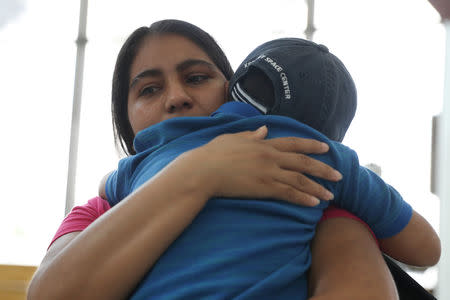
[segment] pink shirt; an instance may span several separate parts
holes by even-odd
[[[57,239],[63,235],[73,232],[82,231],[86,228],[98,218],[107,211],[111,208],[108,202],[100,197],[96,197],[91,199],[85,204],[81,206],[75,206],[72,210],[64,219],[57,231],[50,244],[50,246]]]

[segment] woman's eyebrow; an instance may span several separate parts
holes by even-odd
[[[133,78],[130,85],[130,89],[132,89],[139,80],[146,77],[155,77],[160,76],[162,75],[162,71],[159,69],[148,69],[141,72]]]
[[[180,72],[185,70],[193,66],[199,65],[208,67],[209,69],[214,70],[215,70],[215,66],[213,64],[203,60],[197,59],[189,59],[177,64],[176,68],[177,72]]]

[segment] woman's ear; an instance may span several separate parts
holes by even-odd
[[[229,86],[229,81],[225,81],[224,86],[224,96],[225,102],[231,101],[230,100],[229,94],[228,90]]]

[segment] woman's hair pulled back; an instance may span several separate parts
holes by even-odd
[[[205,52],[223,74],[228,81],[233,74],[232,68],[226,56],[213,37],[199,27],[184,21],[168,19],[156,22],[148,27],[141,27],[135,30],[127,39],[119,52],[114,70],[112,84],[112,98],[111,107],[114,135],[116,146],[122,150],[126,155],[131,155],[136,153],[133,146],[134,134],[128,116],[128,100],[130,73],[131,66],[143,42],[147,37],[155,35],[174,34],[182,36],[190,40]]]

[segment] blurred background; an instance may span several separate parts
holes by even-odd
[[[114,146],[110,112],[111,79],[116,56],[123,42],[134,29],[164,18],[182,19],[198,25],[213,35],[226,53],[234,68],[258,44],[274,38],[292,36],[311,39],[325,45],[344,62],[355,80],[358,91],[358,110],[344,142],[358,152],[361,164],[375,167],[386,181],[397,189],[412,206],[440,232],[440,200],[430,191],[432,156],[432,118],[442,112],[444,93],[446,31],[440,15],[427,0],[368,1],[350,0],[317,0],[314,4],[314,19],[308,19],[308,4],[315,1],[295,0],[230,0],[221,2],[204,0],[129,1],[98,0],[89,2],[87,11],[86,42],[80,109],[79,134],[76,164],[71,166],[74,176],[73,205],[83,204],[96,195],[99,181],[107,172],[116,168],[119,156]],[[34,0],[1,0],[0,5],[0,132],[2,139],[0,150],[0,237],[0,264],[38,266],[65,213],[75,76],[80,10],[80,1]],[[424,270],[407,270],[426,289],[435,290],[439,281],[439,267]]]

